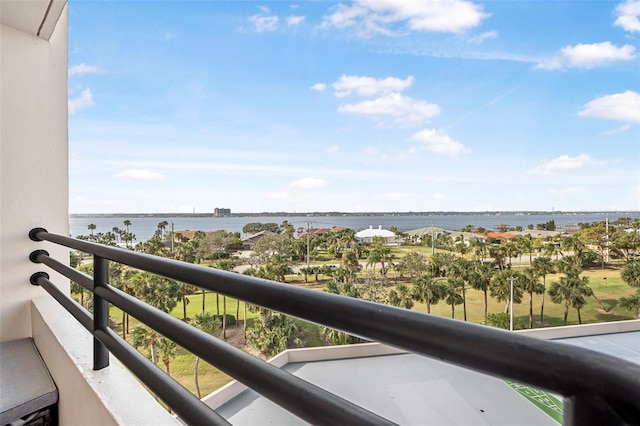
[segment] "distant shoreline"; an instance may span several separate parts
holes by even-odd
[[[287,212],[234,213],[222,217],[341,217],[367,217],[396,216],[473,216],[484,215],[489,216],[512,215],[521,215],[525,216],[534,215],[601,215],[612,214],[616,215],[629,214],[638,214],[640,211],[627,210],[617,211],[611,211],[465,211],[454,211],[394,212]],[[212,212],[208,213],[79,213],[69,214],[69,217],[76,218],[98,218],[121,217],[125,216],[134,218],[147,217],[205,217],[216,218]]]

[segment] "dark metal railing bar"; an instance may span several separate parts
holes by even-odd
[[[95,294],[105,301],[110,302],[170,338],[208,362],[221,368],[227,373],[260,393],[267,393],[266,397],[283,406],[291,412],[317,424],[327,421],[330,425],[338,421],[353,424],[364,423],[393,424],[384,419],[348,401],[344,400],[293,375],[256,359],[248,354],[206,334],[161,311],[152,308],[134,297],[111,286],[94,286]],[[37,260],[45,264],[52,260],[47,254],[38,253]],[[267,369],[256,379],[257,373],[250,374],[247,369],[248,365],[260,371]],[[193,331],[199,332],[200,336],[184,338],[185,334]],[[164,321],[170,321],[172,325],[165,328],[157,326]],[[104,271],[104,267],[94,266],[94,271]],[[223,360],[228,365],[226,370],[220,366]],[[280,389],[272,390],[275,384],[280,385]],[[235,363],[233,359],[241,359],[241,363]],[[214,347],[209,347],[206,343],[214,343]],[[325,410],[329,410],[332,415],[327,415]],[[64,273],[65,267],[58,272]],[[87,329],[93,331],[93,325]],[[176,326],[180,331],[174,332]]]
[[[150,309],[148,305],[122,291],[112,287],[104,288],[96,286],[96,291],[100,296],[193,353],[299,417],[312,423],[332,425],[339,424],[362,425],[379,424],[395,424],[369,411],[272,365],[258,359],[166,313],[154,308]]]
[[[229,425],[230,423],[202,401],[160,369],[134,348],[125,342],[111,329],[96,331],[96,337],[101,340],[118,359],[128,368],[183,420],[190,425]]]
[[[182,418],[190,424],[201,424],[228,425],[229,423],[217,413],[194,395],[174,380],[129,344],[117,336],[114,331],[108,328],[104,330],[99,330],[93,335],[96,337],[155,394],[176,412]],[[31,277],[32,284],[40,286],[65,308],[88,332],[93,333],[93,316],[74,300],[65,294],[48,279],[46,273],[38,272]]]
[[[109,366],[109,352],[107,348],[96,336],[96,331],[108,329],[109,304],[107,300],[103,299],[95,289],[104,288],[108,285],[108,260],[97,255],[94,255],[94,267],[93,316],[93,329],[92,333],[94,336],[93,366],[93,370],[99,370]]]
[[[32,275],[31,280],[30,280],[32,284],[41,286],[46,291],[76,319],[87,331],[91,332],[93,325],[93,316],[78,303],[60,290],[54,283],[50,281],[48,275],[44,273],[37,273]]]
[[[588,425],[627,426],[633,423],[624,420],[624,416],[618,415],[621,413],[612,410],[610,405],[597,396],[583,395],[563,399],[563,425]],[[636,416],[636,421],[640,419]]]
[[[359,300],[304,289],[185,263],[73,239],[41,231],[33,232],[36,238],[91,252],[95,252],[115,261],[186,282],[262,306],[366,338],[380,341],[421,354],[483,372],[509,378],[566,395],[584,394],[603,395],[603,389],[607,389],[605,400],[612,405],[632,407],[633,412],[640,414],[640,407],[636,396],[640,394],[640,366],[602,354],[519,335],[483,326],[459,322]],[[332,315],[325,315],[329,306]]]
[[[37,250],[31,253],[30,258],[34,263],[40,263],[44,264],[82,286],[89,291],[93,291],[94,286],[92,277],[49,256],[49,253],[43,250]]]

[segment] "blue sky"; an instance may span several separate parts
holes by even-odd
[[[570,210],[640,210],[640,1],[403,1],[138,1],[69,1],[69,89],[70,213],[211,212],[216,207],[232,208],[232,212]]]

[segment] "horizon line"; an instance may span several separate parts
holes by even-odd
[[[373,211],[353,212],[331,211],[287,212],[286,211],[260,212],[243,212],[231,213],[222,217],[253,216],[274,216],[281,215],[285,216],[332,215],[422,215],[455,214],[495,214],[499,213],[518,214],[594,214],[621,213],[640,213],[640,210],[631,210],[624,209],[620,210],[524,210],[481,210],[475,211],[453,210],[425,211]],[[157,216],[161,215],[170,216],[176,215],[181,216],[214,216],[214,211],[197,213],[187,212],[118,212],[86,213],[69,213],[68,216],[95,216],[100,215],[104,216],[145,215],[152,215]]]

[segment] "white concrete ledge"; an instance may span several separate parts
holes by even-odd
[[[278,368],[290,363],[332,360],[406,353],[406,351],[379,343],[365,343],[350,345],[317,347],[286,350],[267,361]],[[603,323],[556,327],[515,331],[521,334],[542,339],[553,339],[628,332],[640,330],[640,320],[629,320]],[[247,389],[241,382],[233,381],[201,399],[209,406],[216,409],[234,398]]]
[[[71,315],[49,295],[32,300],[31,310],[33,339],[59,391],[59,425],[174,425],[179,424],[113,356],[110,357],[110,366],[100,371],[93,371],[93,337]]]
[[[551,327],[535,329],[521,330],[515,332],[532,337],[544,339],[555,339],[575,337],[628,332],[636,331],[640,331],[640,320],[626,320],[624,321],[619,321],[599,323],[565,326]]]
[[[379,343],[363,343],[349,345],[316,347],[293,349],[288,349],[268,360],[267,362],[279,368],[290,363],[303,362],[324,361],[328,360],[356,358],[407,353],[406,351]],[[201,399],[209,406],[215,409],[232,399],[247,389],[247,386],[237,381],[233,381]]]

